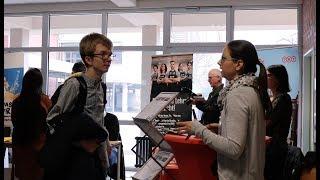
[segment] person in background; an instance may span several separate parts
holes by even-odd
[[[160,93],[159,88],[158,82],[157,82],[159,75],[158,65],[154,64],[153,66],[152,64],[152,69],[153,71],[151,77],[152,84],[151,86],[150,101]]]
[[[152,81],[157,81],[159,75],[158,66],[159,65],[153,65],[153,72],[151,76]]]
[[[185,84],[187,88],[192,89],[192,72],[193,74],[192,65],[193,64],[192,61],[188,61],[190,62],[187,62],[187,67],[186,80]]]
[[[179,63],[178,67],[179,77],[178,75],[179,79],[180,88],[188,86],[186,84],[187,77],[186,68],[187,68],[185,63],[181,63],[183,62]]]
[[[244,40],[232,40],[225,47],[221,58],[218,64],[220,65],[222,76],[226,78],[229,82],[227,86],[222,89],[218,98],[218,103],[221,110],[220,125],[216,125],[219,129],[218,134],[210,130],[197,121],[178,122],[179,130],[179,134],[183,133],[194,134],[202,139],[204,143],[217,152],[218,170],[218,174],[219,180],[260,180],[264,178],[265,148],[265,119],[268,115],[271,109],[271,105],[267,90],[267,78],[265,68],[258,58],[257,52],[253,44]],[[254,76],[257,69],[257,64],[259,67],[259,77]]]
[[[192,79],[192,62],[190,61],[191,62],[187,62],[187,77],[188,79]]]
[[[179,75],[180,79],[180,81],[185,79],[186,78],[186,74],[185,67],[184,63],[179,63],[178,68]]]
[[[38,155],[46,140],[46,117],[51,104],[49,97],[42,93],[43,78],[39,69],[35,68],[30,68],[25,74],[23,78],[21,92],[19,96],[13,101],[11,117],[13,125],[13,162],[15,165],[15,176],[22,180],[41,180],[43,176],[43,170],[40,166],[38,160]]]
[[[168,84],[166,75],[167,71],[167,65],[164,63],[163,62],[160,66],[159,74],[157,82],[158,83],[159,93],[164,91],[168,88]]]
[[[166,77],[167,75],[168,89],[165,91],[176,92],[180,91],[180,89],[181,89],[179,85],[180,79],[178,76],[178,71],[176,69],[176,64],[174,60],[171,60],[170,63],[170,70],[168,71]]]
[[[112,141],[121,141],[120,129],[119,122],[117,116],[111,113],[106,113],[105,117],[104,118],[105,128],[108,130],[109,134],[109,140]],[[116,179],[117,175],[117,158],[119,151],[118,153],[117,148],[112,148],[112,152],[109,158],[110,166],[108,176],[109,176],[114,179]],[[121,159],[120,164],[120,179],[125,179],[125,169],[124,158],[123,147],[121,143],[122,148],[120,154]]]
[[[75,63],[74,64],[72,68],[72,73],[71,74],[79,73],[80,72],[84,73],[86,71],[86,67],[83,62],[79,61]]]
[[[166,79],[167,67],[165,63],[164,63],[160,65],[160,67],[158,79],[158,83],[166,83]]]
[[[178,82],[178,71],[176,69],[175,65],[175,61],[171,60],[173,61],[170,61],[170,69],[167,73],[167,76],[170,83],[174,83]]]
[[[192,99],[192,103],[196,105],[197,108],[203,112],[200,122],[202,123],[200,124],[207,125],[213,123],[219,123],[220,111],[219,107],[218,106],[217,101],[219,94],[223,87],[222,80],[222,78],[220,70],[216,69],[211,69],[208,74],[208,81],[211,87],[212,87],[212,91],[209,95],[208,99],[204,100],[203,98],[199,99]]]
[[[113,45],[112,41],[102,34],[96,33],[90,33],[82,38],[79,45],[81,58],[86,67],[86,72],[81,74],[87,85],[87,97],[83,112],[100,125],[100,127],[104,129],[104,94],[101,82],[102,75],[108,71],[112,61],[111,57]],[[106,179],[109,164],[108,161],[108,156],[111,152],[111,146],[108,138],[100,144],[98,139],[82,139],[72,144],[74,151],[72,155],[73,160],[69,166],[70,168],[65,178],[70,179],[81,179],[104,180]],[[71,78],[65,82],[61,90],[58,100],[49,113],[47,117],[48,122],[58,115],[72,111],[76,106],[80,83],[76,78]]]
[[[267,118],[266,133],[266,138],[268,142],[266,149],[265,177],[267,180],[278,179],[283,179],[283,171],[285,158],[287,154],[287,138],[289,131],[291,119],[292,109],[292,105],[291,98],[288,92],[290,92],[290,87],[289,83],[287,70],[284,66],[279,64],[280,65],[272,65],[267,68],[268,83],[268,87],[271,91],[273,96],[272,101],[272,109],[269,120]]]

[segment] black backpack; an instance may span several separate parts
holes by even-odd
[[[50,176],[54,178],[51,179],[62,179],[66,172],[67,166],[73,160],[69,158],[72,151],[72,142],[86,138],[95,138],[102,142],[108,137],[108,133],[97,123],[92,119],[85,113],[83,112],[86,101],[87,93],[87,86],[84,77],[80,76],[75,78],[80,82],[78,98],[74,108],[71,112],[66,112],[58,115],[47,123],[54,129],[54,133],[49,133],[49,127],[47,127],[47,137],[46,142],[44,146],[41,150],[39,156],[39,162],[41,166],[45,169],[46,176]],[[53,107],[56,104],[63,84],[58,87],[52,98]],[[106,85],[103,83],[101,83],[104,93],[104,103],[106,103]]]
[[[77,100],[75,104],[75,106],[71,113],[79,113],[83,112],[85,104],[86,104],[87,92],[87,85],[83,77],[81,76],[77,76],[73,78],[75,78],[77,79],[80,85],[79,86],[79,92]],[[48,122],[53,129],[54,127],[54,129],[58,127],[64,122],[61,121],[65,118],[60,118],[64,116],[63,114],[55,117],[52,120],[48,121]],[[61,88],[62,88],[64,84],[61,84],[56,90],[52,96],[51,99],[52,105],[50,109],[49,108],[49,112],[52,108],[57,102],[60,94]],[[107,102],[106,97],[106,84],[103,82],[101,82],[102,88],[103,88],[104,98],[104,106]],[[48,126],[47,131],[47,135],[50,136],[50,130]]]

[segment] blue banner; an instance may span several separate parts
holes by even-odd
[[[10,127],[11,125],[11,112],[12,102],[17,96],[20,92],[22,87],[22,82],[24,70],[23,68],[12,68],[8,69],[4,69],[4,126],[6,127]]]
[[[282,48],[268,49],[256,50],[258,51],[258,55],[261,60],[265,66],[266,68],[271,65],[280,64],[284,65],[286,67],[288,74],[289,78],[289,82],[291,89],[289,93],[292,99],[296,99],[299,89],[299,81],[300,73],[299,62],[298,47],[285,47],[287,48]]]

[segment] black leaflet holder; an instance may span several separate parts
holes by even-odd
[[[133,179],[138,180],[142,179],[146,180],[150,180],[154,179],[163,168],[172,160],[173,156],[172,150],[170,145],[165,141],[163,136],[155,126],[154,120],[161,112],[167,108],[179,94],[179,92],[162,92],[150,102],[137,116],[133,118],[134,122],[150,139],[158,148],[159,146],[159,151],[155,152],[141,168],[137,172],[132,178]]]

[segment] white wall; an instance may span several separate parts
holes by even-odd
[[[263,0],[230,0],[194,0],[137,0],[136,3],[137,6],[132,9],[139,8],[153,8],[176,7],[183,7],[206,6],[240,6],[263,5],[291,5],[302,4],[302,0],[267,0],[269,1]],[[4,7],[4,13],[11,13],[34,12],[59,11],[66,11],[89,10],[95,10],[99,9],[102,10],[116,8],[120,8],[114,4],[110,1],[95,1],[93,2],[87,2],[55,3],[51,3],[49,6],[47,3],[37,4],[9,4],[11,5],[5,4]]]

